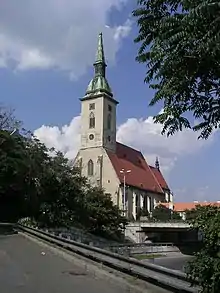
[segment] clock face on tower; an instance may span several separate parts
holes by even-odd
[[[89,137],[90,140],[93,140],[94,139],[94,135],[92,134],[90,134]]]

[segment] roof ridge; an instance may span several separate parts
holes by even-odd
[[[141,153],[144,158],[144,161],[147,166],[149,169],[154,178],[158,185],[161,191],[164,193],[164,192],[160,184],[159,183],[159,182],[156,177],[155,175],[151,170],[151,169],[146,160],[142,153]]]
[[[141,151],[134,148],[130,146],[124,144],[120,142],[116,141],[116,143],[121,145],[127,148],[129,148],[137,152],[142,154],[142,152]]]
[[[152,172],[156,178],[162,189],[165,188],[163,189],[167,189],[171,190],[170,189],[165,178],[164,177],[163,172],[162,174],[161,170],[154,166],[149,165],[150,168]],[[155,171],[158,172],[158,173],[160,176],[163,182],[160,181],[160,178],[158,178],[155,172]],[[164,182],[165,184],[165,185],[163,184]]]

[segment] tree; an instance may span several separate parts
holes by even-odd
[[[181,221],[182,219],[182,218],[178,212],[174,211],[172,211],[171,216],[171,220]]]
[[[19,137],[10,136],[10,133],[6,131],[0,131],[0,221],[14,221],[19,217],[24,204],[24,199],[23,195],[24,187],[24,178],[26,173],[25,154],[25,150],[23,142]]]
[[[220,8],[219,1],[215,0],[138,0],[138,8],[132,13],[137,19],[139,30],[139,35],[134,41],[141,44],[137,58],[138,62],[146,64],[147,70],[145,81],[151,88],[155,90],[155,94],[149,105],[152,106],[158,103],[163,103],[163,111],[154,117],[156,123],[162,123],[163,127],[162,134],[173,135],[175,132],[180,131],[184,128],[190,128],[194,131],[199,131],[199,138],[203,138],[207,139],[214,129],[220,128],[220,45]],[[190,122],[196,120],[195,125]]]
[[[126,222],[125,218],[121,215],[121,211],[113,204],[110,197],[101,189],[90,185],[87,179],[80,174],[79,169],[73,166],[70,161],[64,157],[62,153],[49,149],[32,135],[16,132],[11,135],[10,126],[8,130],[0,130],[0,221],[10,221],[14,222],[24,217],[30,217],[36,225],[42,227],[68,227],[75,226],[97,235],[119,239]]]
[[[169,221],[171,218],[171,210],[166,207],[162,205],[159,205],[155,207],[152,212],[152,218],[159,221]]]
[[[168,208],[163,205],[157,205],[152,212],[152,218],[159,221],[167,221],[176,220],[180,220],[182,219],[180,215],[176,212]]]
[[[113,203],[110,197],[101,189],[97,187],[92,187],[89,183],[86,178],[81,176],[79,170],[73,166],[69,164],[68,160],[59,152],[56,156],[51,159],[50,169],[48,169],[41,184],[42,193],[41,198],[41,204],[38,216],[35,218],[40,226],[53,227],[69,227],[74,226],[85,230],[96,235],[112,238],[119,239],[122,231],[126,223],[126,219],[121,215],[121,211]]]
[[[97,187],[92,187],[88,185],[88,187],[85,196],[85,208],[84,208],[86,216],[84,226],[88,227],[88,231],[100,236],[103,236],[108,238],[112,238],[116,240],[120,239],[122,235],[121,234],[124,229],[127,222],[126,218],[122,216],[121,212],[118,207],[114,205],[111,199],[110,195],[106,194],[101,188]]]
[[[16,221],[19,217],[31,214],[37,209],[38,195],[39,191],[38,188],[38,184],[45,171],[45,165],[49,158],[46,147],[33,138],[27,136],[25,137],[17,133],[10,135],[10,131],[1,130],[0,133],[0,210],[1,208],[0,219],[3,221]]]
[[[70,165],[67,160],[59,151],[56,156],[52,157],[41,179],[39,196],[40,200],[40,205],[38,213],[35,217],[35,219],[40,226],[49,227],[69,227],[72,225],[82,228],[84,223],[84,217],[87,215],[84,211],[84,199],[85,197],[83,188],[86,183],[86,179],[80,176],[78,169]]]
[[[203,237],[202,246],[199,252],[196,253],[194,259],[190,261],[186,269],[187,274],[189,279],[193,285],[198,282],[201,288],[201,292],[206,293],[218,293],[220,286],[220,206],[210,206],[197,206],[196,209],[195,218],[190,220],[189,223],[192,224],[193,228],[198,230],[202,232]]]
[[[185,210],[185,216],[187,221],[188,221],[192,220],[196,218],[197,209],[196,208],[189,210]]]
[[[144,217],[149,218],[150,217],[150,213],[148,212],[147,208],[143,208],[139,209],[139,210],[137,214],[136,219],[139,220],[142,218],[140,217]]]
[[[14,110],[7,108],[2,105],[0,105],[0,130],[8,130],[8,131],[12,130],[16,128],[20,128],[21,124],[20,121],[17,120],[14,115]]]

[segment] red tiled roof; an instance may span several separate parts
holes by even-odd
[[[136,150],[132,148],[117,142],[116,145],[116,153],[110,152],[112,151],[107,150],[108,155],[110,159],[118,177],[121,183],[123,183],[123,174],[119,172],[123,169],[125,170],[131,170],[131,172],[126,175],[126,184],[132,186],[137,187],[144,190],[159,193],[164,193],[159,183],[151,169],[148,165],[143,156],[141,152]]]
[[[168,189],[169,191],[169,188],[161,172],[156,168],[152,166],[149,166],[154,174],[161,187],[164,189]]]
[[[195,208],[196,208],[197,205],[204,206],[212,205],[213,206],[219,206],[220,208],[220,202],[190,202],[186,203],[176,202],[178,203],[173,203],[173,210],[177,212],[182,212],[186,210],[191,210]],[[160,203],[160,205],[166,206],[168,208],[171,203]]]

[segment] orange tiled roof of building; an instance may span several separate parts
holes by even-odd
[[[173,203],[173,210],[177,212],[182,212],[186,210],[191,210],[195,208],[199,205],[202,206],[206,206],[210,205],[219,206],[220,208],[220,202],[190,202],[186,203],[182,202],[175,202],[177,203]],[[160,203],[160,205],[167,206],[165,207],[170,208],[170,205],[172,205],[172,203]]]
[[[153,170],[154,168],[149,166],[141,152],[136,150],[132,148],[117,142],[116,147],[116,153],[110,152],[112,151],[107,151],[109,157],[111,161],[119,180],[123,183],[123,174],[119,172],[123,169],[125,170],[131,170],[131,172],[126,175],[126,184],[132,186],[136,187],[140,189],[157,193],[164,193],[163,189],[164,186],[168,187],[164,178],[160,171],[156,172]]]

